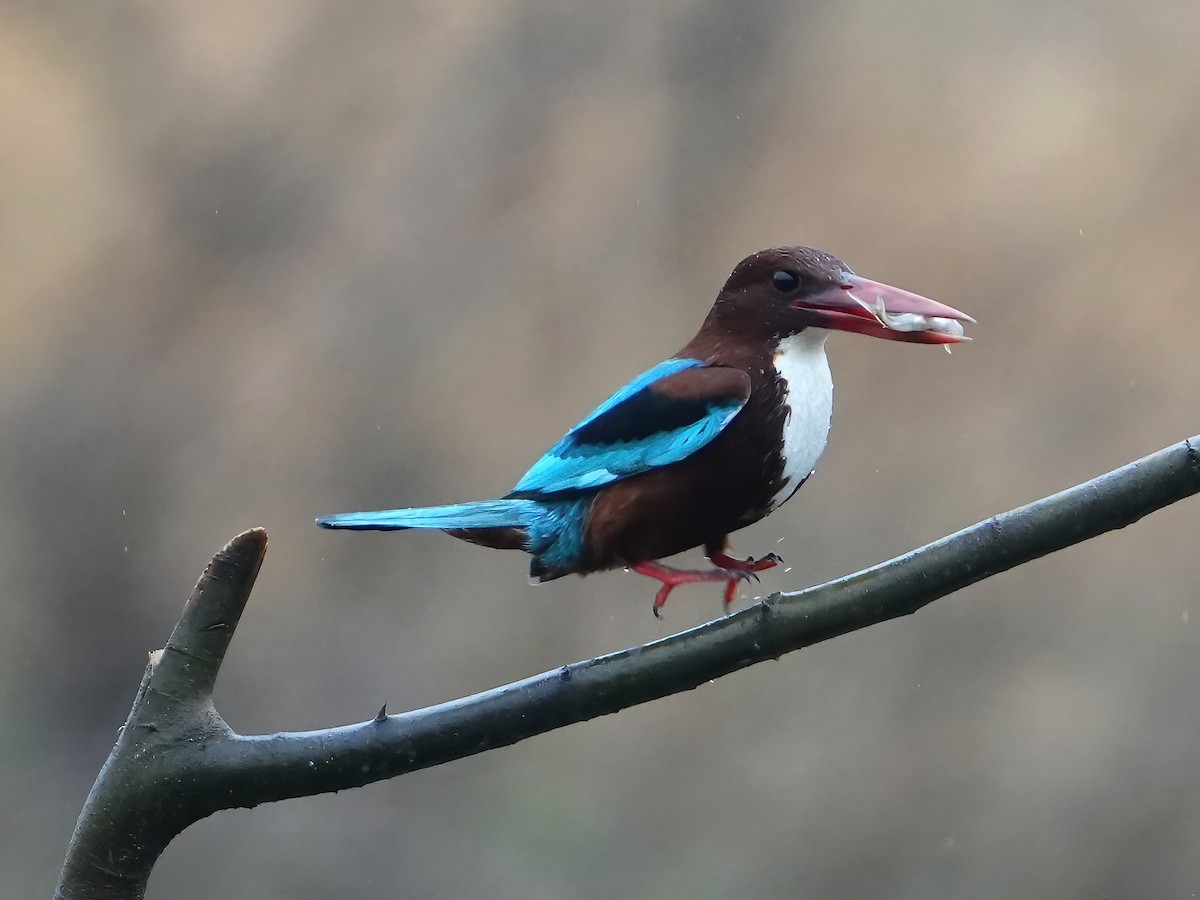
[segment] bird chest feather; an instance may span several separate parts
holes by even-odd
[[[833,395],[832,379],[825,351],[826,332],[819,329],[807,329],[780,342],[772,360],[782,385],[786,410],[783,428],[781,454],[783,465],[783,483],[771,500],[771,510],[776,509],[791,496],[803,481],[810,475],[826,445],[831,422]]]

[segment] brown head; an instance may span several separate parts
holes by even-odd
[[[856,275],[844,262],[829,254],[810,247],[796,246],[761,250],[737,264],[717,299],[702,329],[714,337],[773,342],[811,327],[855,332],[891,340],[938,344],[950,344],[969,340],[958,323],[975,321],[965,313],[919,295]]]

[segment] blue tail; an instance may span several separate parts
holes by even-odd
[[[517,527],[524,528],[529,526],[541,508],[542,504],[526,499],[498,499],[431,507],[346,513],[323,517],[315,520],[320,527],[334,529],[365,530],[400,530],[417,528],[438,529],[477,529]]]

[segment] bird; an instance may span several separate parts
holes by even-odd
[[[322,528],[357,530],[435,529],[480,546],[528,552],[533,582],[624,567],[659,582],[651,607],[657,618],[673,589],[685,583],[721,582],[726,612],[739,585],[781,562],[778,554],[741,558],[730,555],[729,535],[775,512],[809,479],[827,443],[833,407],[833,384],[824,344],[834,330],[891,340],[947,346],[969,340],[962,325],[976,321],[969,315],[926,297],[859,276],[836,256],[807,246],[784,246],[758,251],[736,264],[695,336],[672,356],[636,376],[568,431],[502,497],[439,506],[344,513],[316,519]],[[712,568],[682,569],[662,563],[663,559],[701,546]]]

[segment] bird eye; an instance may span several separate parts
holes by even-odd
[[[796,290],[800,285],[800,280],[799,276],[792,272],[784,270],[777,270],[772,275],[772,281],[775,288],[781,292],[788,293]]]

